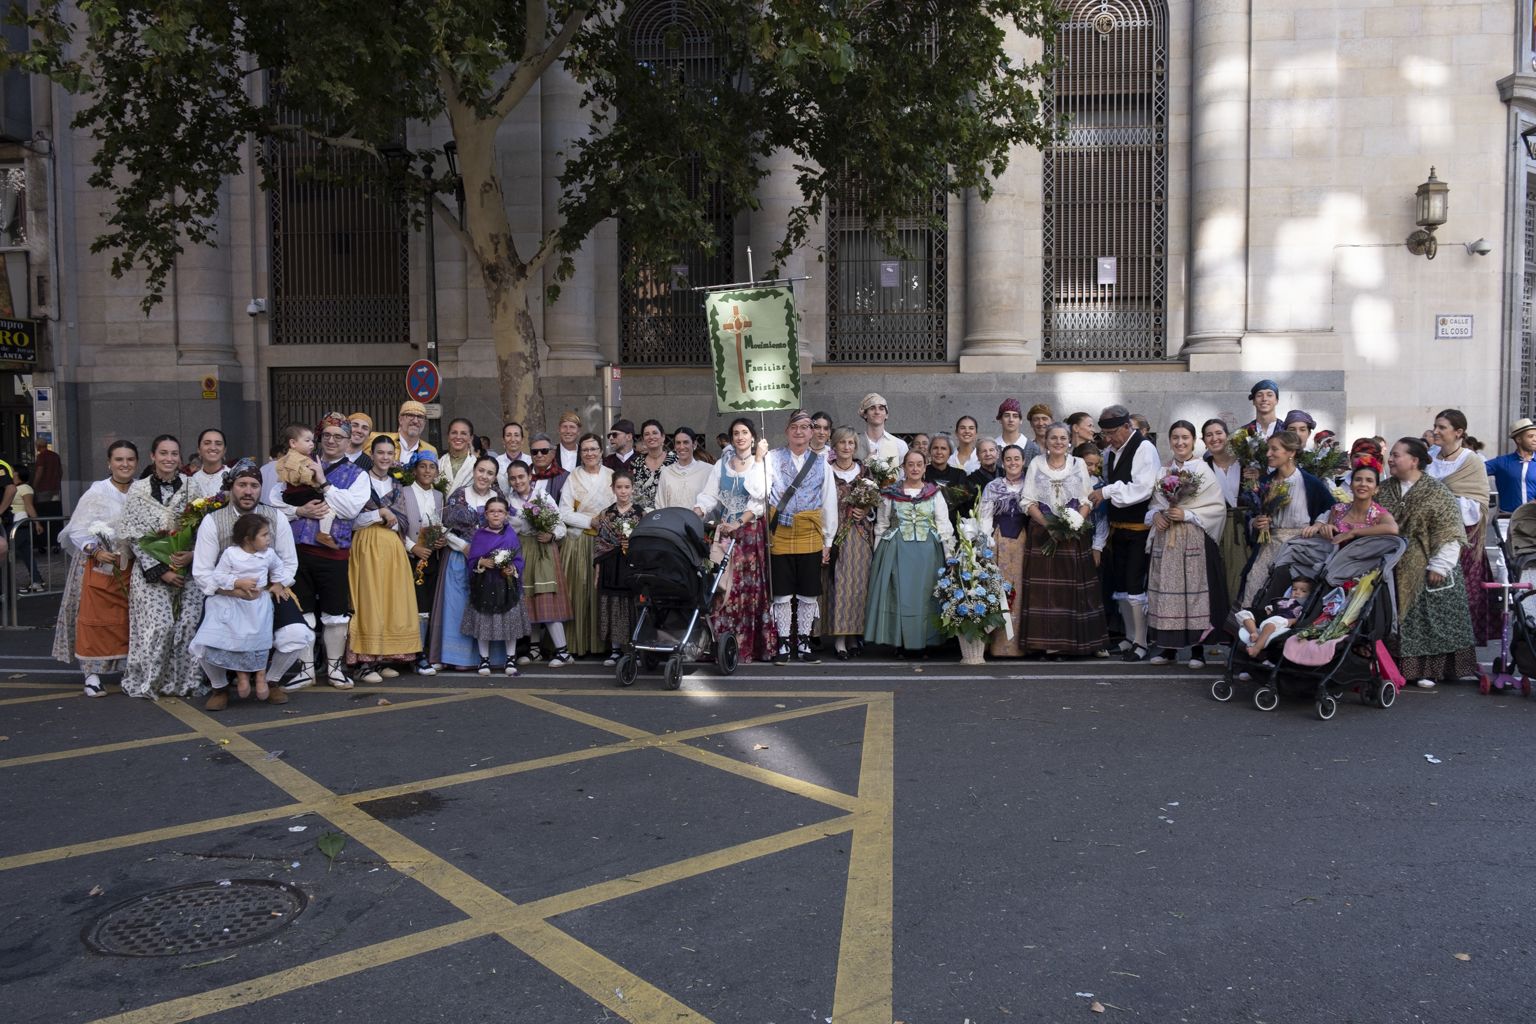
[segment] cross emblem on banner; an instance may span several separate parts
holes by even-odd
[[[746,330],[752,326],[752,321],[743,318],[738,305],[732,305],[732,319],[721,324],[722,329],[734,333],[740,383],[740,389],[745,394],[747,387],[745,376],[743,339]]]

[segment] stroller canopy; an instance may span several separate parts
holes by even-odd
[[[703,520],[690,509],[676,508],[661,508],[646,514],[635,528],[630,538],[630,549],[632,560],[636,550],[661,548],[670,549],[683,559],[684,563],[691,566],[707,555],[709,550]]]
[[[1513,567],[1517,572],[1523,570],[1536,563],[1536,501],[1523,504],[1512,513],[1509,519],[1507,541]]]

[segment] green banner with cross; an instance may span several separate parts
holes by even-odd
[[[797,315],[792,287],[786,285],[711,292],[706,300],[718,412],[722,413],[795,409],[800,405],[801,382],[798,361]]]

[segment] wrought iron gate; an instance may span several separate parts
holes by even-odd
[[[1043,246],[1043,359],[1054,361],[1146,361],[1166,356],[1167,173],[1167,8],[1163,0],[1072,0],[1053,46],[1060,61],[1047,93],[1047,114],[1067,119],[1066,137],[1043,153],[1044,191]],[[1115,284],[1100,284],[1099,258],[1115,257]]]
[[[295,423],[313,426],[328,412],[338,412],[345,416],[360,411],[369,414],[378,430],[394,430],[397,425],[399,407],[405,396],[403,367],[388,367],[345,367],[275,368],[270,371],[272,440],[276,439],[284,428]]]

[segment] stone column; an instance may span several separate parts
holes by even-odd
[[[992,198],[985,203],[973,189],[965,197],[964,333],[959,356],[960,373],[1021,373],[1035,370],[1039,348],[1030,346],[1028,339],[1039,336],[1042,315],[1041,278],[1043,268],[1041,230],[1043,207],[1041,154],[1032,148],[1020,147],[1011,152],[1006,170],[994,180]],[[1040,41],[1024,39],[1010,23],[1005,42],[1007,53],[1018,61],[1038,58]]]
[[[544,309],[544,338],[548,351],[541,368],[547,376],[590,376],[602,359],[597,343],[593,246],[590,237],[573,256],[574,275],[560,284],[559,300]],[[545,72],[540,81],[540,107],[542,146],[543,221],[546,232],[559,224],[558,204],[560,196],[559,176],[564,168],[563,152],[572,140],[585,136],[590,128],[586,115],[580,106],[581,88],[560,62]],[[552,260],[544,270],[545,283],[554,283],[556,261]]]
[[[765,164],[768,173],[762,180],[758,189],[759,208],[751,212],[749,218],[749,242],[752,252],[752,269],[757,279],[801,277],[805,274],[804,248],[796,248],[775,271],[773,255],[784,239],[790,211],[801,199],[790,151],[781,148],[770,154]],[[814,352],[803,311],[799,329],[799,360],[802,374],[811,372]],[[747,265],[737,266],[737,278],[747,280]],[[797,300],[803,301],[805,293],[803,286],[796,286]]]
[[[1191,4],[1193,53],[1191,88],[1189,259],[1184,351],[1193,369],[1233,369],[1247,321],[1247,295],[1250,21],[1249,0],[1198,0]]]
[[[231,254],[230,219],[230,187],[227,179],[219,191],[220,200],[213,245],[188,242],[175,261],[169,299],[173,301],[178,361],[182,364],[218,364],[229,366],[237,364],[234,342],[233,319],[236,314],[244,318],[250,297],[235,299]]]

